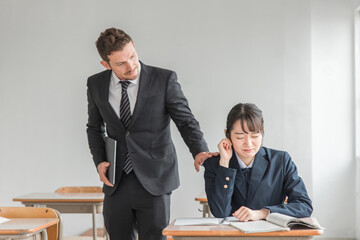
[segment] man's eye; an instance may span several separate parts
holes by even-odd
[[[245,138],[244,137],[239,137],[236,139],[240,140]]]

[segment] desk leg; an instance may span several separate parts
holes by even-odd
[[[203,207],[203,217],[211,217],[210,209],[208,204],[204,204]]]
[[[106,229],[105,225],[104,223],[104,228],[103,233],[104,231],[103,238],[105,240],[110,240],[109,236]]]
[[[96,218],[96,207],[97,206],[93,205],[93,213],[92,211],[93,219],[93,239],[96,240],[97,240],[97,233]]]
[[[208,206],[208,202],[200,202],[203,206],[203,211],[202,209],[203,214],[203,218],[208,217],[212,217],[212,216],[209,205]]]
[[[48,240],[47,233],[46,229],[45,229],[41,231],[41,239],[44,240]]]

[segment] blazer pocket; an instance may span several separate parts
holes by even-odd
[[[171,154],[175,152],[175,149],[173,144],[168,144],[170,145],[162,146],[164,147],[155,148],[151,150],[150,155],[151,155],[153,159],[164,158],[166,156]]]

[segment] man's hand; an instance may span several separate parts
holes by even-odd
[[[240,220],[240,221],[245,222],[249,221],[250,220],[254,220],[252,221],[258,220],[265,219],[269,213],[269,209],[253,210],[243,206],[233,213],[233,216]]]
[[[101,181],[108,186],[109,186],[113,187],[114,185],[110,183],[107,177],[106,178],[106,173],[110,165],[110,163],[105,161],[101,163],[97,166],[98,173]]]
[[[200,165],[201,167],[203,163],[207,158],[211,158],[210,157],[219,155],[219,153],[217,152],[202,152],[198,153],[195,157],[194,165],[197,172],[199,172],[200,168]]]

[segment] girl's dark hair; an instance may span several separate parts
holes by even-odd
[[[229,113],[227,118],[226,131],[226,135],[229,139],[230,137],[230,133],[233,128],[234,123],[239,120],[241,124],[242,130],[246,133],[244,129],[244,122],[248,123],[247,124],[248,129],[252,132],[261,132],[262,135],[264,135],[264,122],[262,112],[255,104],[249,103],[239,103],[233,107]]]

